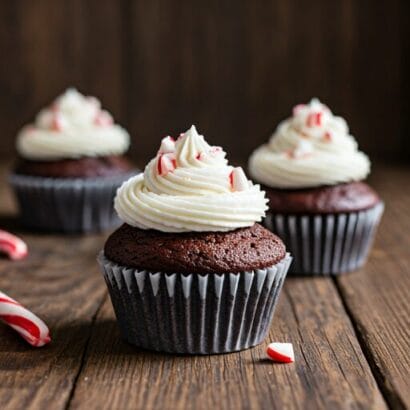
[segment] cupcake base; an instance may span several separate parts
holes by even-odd
[[[15,193],[19,207],[21,222],[27,228],[36,230],[71,233],[90,232],[96,232],[117,227],[121,223],[113,208],[113,201],[116,191],[124,181],[138,172],[136,171],[113,177],[64,179],[60,178],[50,178],[12,174],[9,179]]]
[[[281,237],[287,247],[295,258],[289,273],[300,275],[336,275],[358,269],[365,263],[384,209],[384,204],[380,203],[371,208],[363,211],[335,214],[309,215],[285,215],[268,213],[263,225]]]
[[[98,258],[111,298],[122,336],[130,343],[142,348],[163,352],[183,354],[212,354],[233,352],[249,348],[262,342],[268,332],[281,289],[292,259],[289,254],[277,264],[267,269],[231,274],[170,274],[142,271],[117,265],[106,258],[102,251]]]

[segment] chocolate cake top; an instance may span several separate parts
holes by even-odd
[[[285,214],[322,214],[352,212],[364,210],[372,207],[381,201],[376,192],[368,185],[362,182],[353,182],[334,186],[291,190],[274,189],[265,187],[267,197],[269,198],[269,204],[271,212]]]
[[[188,274],[193,273],[205,274],[210,273],[235,273],[270,267],[283,259],[286,253],[284,244],[278,237],[258,224],[228,232],[202,232],[168,233],[152,230],[144,230],[124,224],[109,237],[104,248],[105,256],[112,261],[120,265],[153,272],[178,273]]]

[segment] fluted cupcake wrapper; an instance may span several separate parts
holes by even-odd
[[[380,203],[367,210],[340,214],[318,215],[283,215],[269,213],[263,222],[264,226],[280,236],[293,256],[294,260],[290,269],[290,274],[307,275],[336,275],[358,269],[365,263],[384,209],[384,204]]]
[[[81,178],[66,179],[60,178],[51,178],[13,174],[10,177],[10,183],[14,190],[19,207],[21,222],[27,228],[39,230],[70,233],[83,232],[97,232],[118,226],[120,221],[113,208],[113,201],[116,191],[124,181],[138,172],[134,171],[117,177]]]
[[[141,271],[117,265],[106,258],[102,251],[98,258],[111,298],[122,336],[130,343],[146,349],[164,352],[184,354],[205,354],[224,353],[242,350],[256,345],[262,342],[268,332],[278,298],[292,258],[288,255],[279,263],[266,269],[237,273],[213,274],[170,274]]]

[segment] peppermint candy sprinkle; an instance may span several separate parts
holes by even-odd
[[[243,191],[249,188],[249,182],[242,168],[241,167],[237,167],[233,169],[229,176],[230,182],[230,183],[232,191]]]
[[[168,174],[170,172],[174,171],[177,166],[176,162],[176,158],[174,153],[167,153],[165,154],[161,154],[158,156],[157,165],[157,169],[158,173],[160,176],[164,176]]]

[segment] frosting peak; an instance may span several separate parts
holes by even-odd
[[[123,154],[129,148],[129,135],[124,129],[114,123],[112,116],[106,111],[101,109],[100,101],[94,97],[86,97],[73,88],[69,88],[48,107],[41,110],[36,117],[34,124],[26,126],[21,130],[17,138],[17,150],[23,158],[34,160],[59,160],[59,159],[115,155]]]
[[[208,144],[202,135],[198,134],[196,128],[193,124],[190,129],[180,135],[175,145],[175,153],[178,160],[178,166],[185,167],[195,167],[200,168],[227,165],[227,161],[225,158],[225,154],[221,147],[213,147]]]
[[[132,178],[123,184],[118,191],[114,202],[116,211],[122,220],[128,224],[143,229],[154,229],[166,232],[212,231],[227,231],[252,225],[265,215],[267,200],[263,191],[247,179],[242,169],[229,166],[222,148],[209,145],[193,126],[176,139],[168,136],[163,139],[157,154],[147,165],[143,174]]]
[[[370,170],[370,163],[368,157],[358,150],[357,144],[353,136],[349,134],[349,129],[344,119],[333,115],[329,108],[317,99],[313,99],[307,104],[300,104],[294,107],[292,117],[280,123],[270,139],[269,143],[256,149],[250,157],[249,168],[251,175],[260,182],[268,186],[280,188],[303,188],[321,186],[361,180],[367,177]]]

